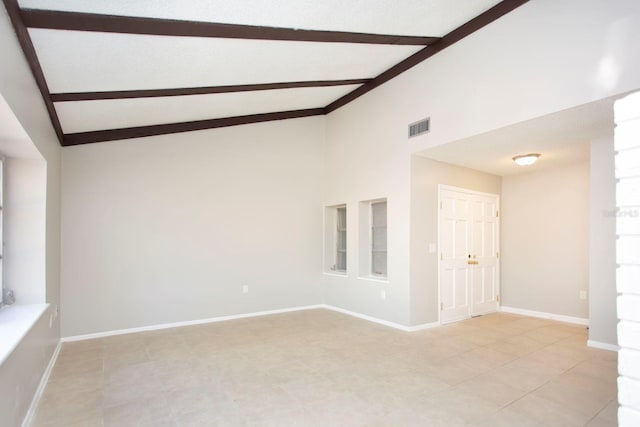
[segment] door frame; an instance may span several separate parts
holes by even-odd
[[[442,325],[441,318],[442,309],[441,308],[442,301],[441,296],[441,243],[440,239],[441,229],[441,211],[440,207],[442,190],[446,190],[459,192],[474,195],[479,195],[496,197],[498,214],[497,220],[496,235],[499,256],[497,257],[496,274],[496,285],[498,301],[497,302],[497,311],[499,311],[502,304],[501,291],[501,238],[500,234],[501,224],[501,214],[500,195],[492,193],[484,192],[443,184],[438,184],[437,211],[437,262],[438,306],[438,324]]]

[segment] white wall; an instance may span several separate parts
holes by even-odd
[[[438,238],[438,184],[447,185],[500,195],[502,178],[498,176],[444,163],[418,156],[412,156],[411,169],[411,325],[438,322],[439,303],[438,298],[438,267],[437,252],[429,254],[429,243],[437,244]]]
[[[461,139],[632,90],[640,87],[640,49],[636,48],[640,35],[640,3],[636,0],[535,0],[529,2],[402,75],[382,91],[393,118],[402,118],[396,125],[402,133],[406,124],[425,116],[431,116],[431,131],[428,135],[417,138],[411,150],[415,151]],[[368,104],[373,101],[364,97],[361,101]]]
[[[265,136],[254,133],[261,125],[223,130],[69,149],[65,159],[72,169],[65,175],[82,172],[65,190],[65,310],[67,334],[102,330],[219,314],[229,309],[224,305],[231,300],[233,308],[249,310],[315,301],[319,297],[313,274],[321,271],[321,205],[347,203],[353,212],[359,201],[387,197],[389,212],[389,283],[361,281],[354,276],[358,266],[351,264],[348,278],[325,277],[325,302],[406,324],[411,322],[409,270],[410,166],[409,153],[638,88],[640,63],[640,3],[635,0],[535,0],[527,4],[434,57],[327,117],[326,169],[323,201],[312,202],[314,181],[319,187],[320,173],[306,165],[297,168],[300,157],[309,161],[308,153],[300,153],[289,137],[279,140],[290,129],[302,146],[322,136],[322,125],[304,126],[304,132],[291,122]],[[0,91],[47,161],[46,298],[55,307],[59,294],[59,148],[44,107],[4,10],[0,15]],[[261,232],[260,225],[249,221],[264,211],[269,219],[292,212],[308,214],[303,219],[291,217],[295,231],[317,229],[312,249],[304,231],[297,251],[292,251],[294,237],[274,241],[283,255],[277,279],[251,270],[254,263],[242,262],[248,276],[229,274],[219,278],[210,265],[211,254],[224,256],[236,249],[236,259],[261,260],[270,249],[274,235],[249,235]],[[286,207],[279,205],[262,211],[249,201],[281,191],[258,179],[252,187],[220,158],[225,151],[208,147],[217,146],[218,134],[234,160],[231,164],[267,169],[258,152],[270,159],[277,154],[267,146],[300,155],[291,164],[275,160],[286,171],[298,172],[286,181],[275,171],[282,194],[274,198],[279,201],[301,199]],[[15,421],[27,408],[19,403],[30,399],[37,384],[26,379],[44,369],[42,362],[24,359],[13,365],[10,378],[4,366],[0,367],[0,397],[0,413],[13,413]],[[246,200],[230,199],[231,212],[218,215],[203,179],[216,178],[216,171],[204,166],[206,160],[225,170],[224,182],[232,191],[215,190],[222,203],[238,192],[237,177]],[[22,343],[51,353],[58,334],[57,321],[52,329],[36,328]],[[406,125],[427,115],[432,117],[432,132],[407,142]],[[227,236],[223,226],[209,229],[211,213],[214,219],[233,219],[231,213],[254,227],[247,231],[232,222]],[[239,284],[247,279],[256,291],[242,300],[234,299]],[[357,239],[349,239],[350,263],[357,259]],[[73,222],[74,212],[71,207],[96,215]],[[228,140],[257,147],[254,151],[235,148]],[[223,253],[220,242],[230,240],[238,243]],[[193,188],[178,185],[176,169]],[[220,294],[206,293],[221,284],[226,289]],[[116,305],[124,316],[105,313]],[[206,300],[187,299],[192,290]],[[137,237],[157,239],[144,246]],[[387,301],[378,297],[381,288],[387,289]],[[141,301],[147,306],[158,309],[140,312]],[[84,156],[94,169],[79,164]],[[184,156],[185,148],[195,151],[193,156]],[[203,211],[197,192],[204,194]],[[77,324],[86,314],[87,325]],[[99,186],[91,189],[82,179]],[[349,223],[350,230],[358,230],[357,224]],[[129,259],[134,247],[141,250]],[[187,207],[195,217],[186,218]],[[105,296],[104,305],[94,300]],[[267,261],[257,265],[269,269]],[[89,295],[88,305],[80,300]]]
[[[347,204],[347,276],[324,275],[325,302],[330,305],[404,325],[409,325],[409,207],[410,160],[404,141],[396,139],[396,129],[388,125],[387,109],[375,104],[370,107],[359,103],[354,107],[348,106],[333,113],[328,117],[325,150],[326,172],[324,182],[324,205],[329,206]],[[360,202],[387,198],[388,276],[386,281],[359,278],[361,251],[369,251],[368,247],[361,248],[359,239],[360,221],[366,219],[367,215],[360,215]],[[381,291],[386,291],[386,299],[381,299]]]
[[[3,271],[4,286],[15,291],[17,301],[21,304],[42,303],[46,301],[45,236],[46,212],[46,162],[38,160],[7,158],[4,162],[4,181],[5,187],[4,202]]]
[[[0,367],[0,412],[3,424],[9,427],[19,426],[25,415],[59,338],[59,321],[55,319],[49,328],[49,319],[59,302],[60,235],[59,216],[60,185],[59,181],[60,165],[60,148],[41,97],[19,45],[5,9],[0,7],[0,50],[2,57],[0,64],[0,93],[46,161],[46,262],[46,302],[50,303],[50,307],[38,324],[33,327],[7,360]]]
[[[408,71],[327,116],[326,181],[324,199],[326,205],[346,203],[353,213],[358,201],[383,197],[389,197],[389,281],[385,284],[363,281],[356,278],[358,251],[357,239],[349,239],[349,273],[348,278],[325,276],[326,303],[405,325],[422,320],[411,316],[410,312],[419,313],[421,309],[411,310],[409,275],[410,154],[433,146],[450,142],[621,93],[640,87],[640,51],[636,48],[640,35],[640,2],[633,0],[619,0],[604,2],[600,0],[537,0],[528,3]],[[407,140],[407,125],[427,116],[431,117],[431,132],[422,136]],[[348,230],[358,230],[357,216],[351,215]],[[382,289],[387,290],[387,300],[381,300],[378,293]],[[574,310],[586,316],[586,306],[583,310]],[[427,314],[424,320],[433,318],[432,314]]]
[[[573,165],[526,174],[502,177],[501,249],[502,305],[512,307],[581,318],[588,318],[588,301],[579,299],[579,292],[589,290],[589,162],[583,162]]]
[[[116,142],[70,147],[63,149],[62,246],[62,334],[69,336],[322,303],[319,278],[322,270],[322,210],[321,195],[324,118],[316,117]],[[241,293],[244,285],[250,286],[247,294]]]
[[[616,270],[615,249],[616,234],[615,223],[616,217],[614,151],[613,136],[591,141],[590,168],[590,225],[589,244],[590,248],[589,263],[589,318],[590,322],[589,335],[590,341],[612,345],[617,345],[617,331],[615,268]]]

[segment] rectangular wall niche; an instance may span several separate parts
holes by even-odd
[[[359,202],[359,276],[363,278],[369,278],[387,280],[387,199],[383,198]]]
[[[325,211],[324,266],[324,272],[345,275],[347,274],[347,208],[345,204],[331,206],[325,207]]]

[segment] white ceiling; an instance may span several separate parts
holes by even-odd
[[[440,161],[470,168],[501,176],[511,175],[553,168],[589,159],[589,142],[593,139],[613,135],[614,125],[613,107],[614,97],[547,115],[493,131],[426,150],[416,154]],[[540,153],[541,157],[535,165],[525,167],[516,165],[511,158],[515,156],[529,153]]]
[[[50,94],[88,92],[125,91],[317,81],[372,79],[426,47],[413,45],[285,41],[151,35],[28,28]],[[457,0],[453,6],[450,0],[111,0],[18,0],[21,8],[258,26],[405,36],[442,37],[499,3],[499,0]],[[128,99],[54,102],[64,134],[239,116],[264,113],[323,108],[354,90],[358,86],[327,86],[311,88],[280,89],[268,91]]]
[[[180,0],[18,0],[22,8],[58,10],[103,14],[212,22],[289,28],[422,36],[443,36],[463,23],[500,2],[499,0],[456,0],[453,8],[451,0]]]
[[[187,121],[213,119],[232,116],[267,113],[271,112],[312,108],[326,104],[357,87],[353,85],[335,87],[286,89],[200,95],[168,97],[72,102],[58,102],[56,106],[61,123],[66,132],[70,133]]]
[[[235,85],[278,82],[372,78],[419,50],[422,46],[408,46],[251,40],[158,36],[31,29],[30,33],[51,92],[80,92]]]

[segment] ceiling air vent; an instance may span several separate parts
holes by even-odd
[[[408,136],[409,138],[413,137],[429,132],[430,128],[430,117],[416,122],[409,125],[409,132]]]

